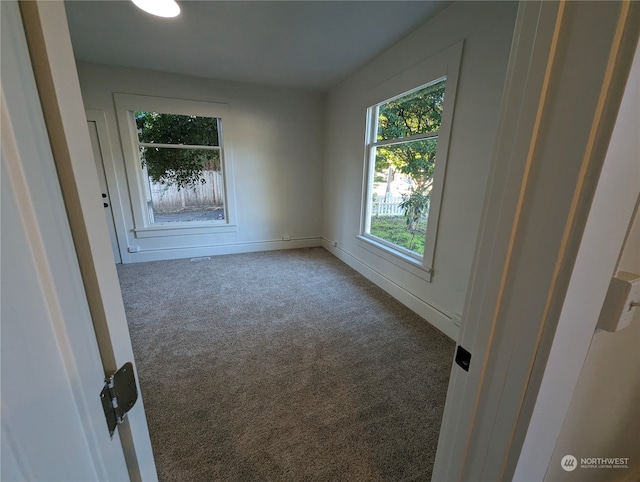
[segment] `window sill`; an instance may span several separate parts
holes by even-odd
[[[147,238],[173,236],[201,234],[224,233],[237,231],[237,226],[233,224],[210,222],[191,222],[189,223],[159,223],[146,227],[134,229],[136,238]]]
[[[373,239],[363,235],[357,235],[358,245],[362,248],[412,274],[422,279],[427,282],[432,282],[433,274],[433,270],[423,265],[421,261],[376,241]]]

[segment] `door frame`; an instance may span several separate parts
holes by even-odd
[[[590,2],[521,1],[516,22],[491,169],[458,343],[473,354],[469,373],[453,364],[432,480],[509,480],[513,479],[536,400],[580,244],[638,40],[640,5],[635,2],[605,2],[599,6]]]
[[[20,8],[34,73],[73,238],[105,374],[111,374],[128,361],[135,363],[124,307],[101,199],[96,194],[100,189],[86,120],[86,116],[63,1],[38,1],[20,2]],[[139,399],[118,430],[131,480],[155,481],[157,475],[144,408],[144,403],[138,383]]]
[[[124,233],[126,229],[124,225],[120,222],[123,219],[122,212],[123,207],[120,198],[117,180],[115,173],[114,158],[111,145],[111,139],[106,118],[106,114],[103,110],[93,109],[85,109],[86,118],[87,122],[94,122],[96,126],[100,152],[102,157],[102,165],[107,187],[107,191],[110,207],[112,214],[114,232],[118,248],[119,261],[117,258],[115,263],[122,263],[122,256],[123,250],[126,251],[126,242],[121,242],[122,237],[119,233]]]
[[[554,480],[562,471],[560,458],[568,452],[559,451],[561,446],[578,457],[583,446],[573,446],[577,441],[576,435],[582,439],[587,434],[575,434],[567,424],[576,423],[575,410],[586,400],[578,400],[576,389],[584,388],[585,377],[589,378],[594,367],[588,363],[595,346],[632,335],[625,328],[623,333],[598,333],[598,322],[611,279],[621,268],[620,263],[624,251],[635,251],[629,244],[629,235],[638,219],[640,200],[640,146],[637,135],[640,129],[640,49],[636,49],[631,75],[627,82],[621,108],[618,115],[581,244],[536,402],[514,478],[518,480]],[[632,364],[618,366],[612,376],[618,383],[636,372],[638,368]],[[621,472],[621,480],[640,480],[640,473],[630,469]],[[603,390],[605,383],[591,377],[589,385],[595,390]],[[607,399],[608,393],[603,391],[601,400],[594,399],[593,404],[597,406]],[[615,425],[609,412],[601,415]],[[619,445],[611,453],[623,448]],[[573,442],[568,447],[567,438]],[[608,436],[600,432],[600,438]],[[640,245],[633,245],[637,251]]]

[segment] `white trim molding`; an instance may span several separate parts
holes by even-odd
[[[437,234],[443,194],[446,186],[446,167],[455,108],[456,95],[464,42],[460,41],[410,68],[397,74],[372,88],[366,95],[367,103],[367,120],[362,195],[361,216],[359,238],[363,241],[369,241],[367,247],[380,256],[393,255],[392,262],[402,269],[415,269],[416,263],[420,265],[423,273],[419,276],[427,282],[431,282],[434,274],[434,262],[437,245]],[[375,156],[372,152],[376,147],[399,141],[404,142],[427,139],[438,136],[435,166],[423,255],[419,255],[387,242],[369,233],[369,227],[374,169]],[[445,98],[440,128],[434,133],[420,134],[400,139],[376,142],[376,123],[374,118],[377,114],[377,106],[397,98],[446,79]]]
[[[176,226],[187,230],[188,234],[204,234],[227,230],[236,224],[232,147],[224,143],[225,134],[223,130],[231,123],[228,105],[224,103],[218,103],[119,93],[113,93],[124,156],[126,172],[129,180],[129,197],[132,203],[135,237],[158,236],[166,230],[166,235],[176,235]],[[220,130],[220,145],[214,148],[222,152],[221,159],[224,184],[225,210],[226,215],[224,221],[214,221],[207,223],[195,223],[189,222],[164,224],[150,222],[144,187],[147,178],[140,166],[139,144],[137,140],[136,126],[133,116],[134,111],[144,111],[218,118],[224,126]],[[198,228],[195,232],[192,228]]]

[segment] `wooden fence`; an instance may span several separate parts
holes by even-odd
[[[185,187],[178,190],[175,185],[168,186],[163,184],[155,183],[151,183],[150,187],[154,212],[173,212],[188,208],[196,208],[224,206],[224,186],[223,177],[221,173],[217,171],[204,171],[201,177],[205,180],[205,184],[199,184],[194,188]]]

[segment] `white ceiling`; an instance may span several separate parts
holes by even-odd
[[[402,1],[179,1],[182,11],[179,17],[172,19],[157,18],[143,12],[128,1],[67,0],[65,4],[76,58],[81,61],[185,74],[196,76],[324,91],[335,85],[445,7],[450,2],[437,0]]]

